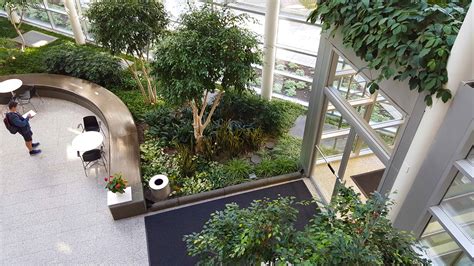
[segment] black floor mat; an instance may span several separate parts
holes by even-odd
[[[178,265],[195,265],[198,259],[188,256],[185,243],[182,239],[184,235],[200,231],[205,223],[209,218],[210,214],[218,210],[222,210],[226,204],[233,202],[237,203],[242,207],[246,207],[254,200],[266,197],[272,199],[280,196],[295,196],[297,201],[311,199],[312,197],[303,181],[297,181],[241,194],[174,210],[145,217],[145,221],[148,251],[149,261],[150,265],[161,265],[165,266]],[[300,229],[311,219],[316,212],[316,205],[306,206],[302,206],[298,205],[299,214],[296,227]]]
[[[364,195],[365,197],[369,197],[372,192],[376,191],[382,178],[385,168],[383,169],[377,170],[357,175],[351,176],[354,182],[359,188]]]

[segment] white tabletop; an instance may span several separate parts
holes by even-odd
[[[18,79],[10,79],[2,82],[0,82],[0,93],[7,93],[12,92],[16,90],[22,86],[22,81]]]
[[[90,131],[79,134],[75,137],[72,142],[72,146],[74,150],[82,152],[93,150],[101,145],[104,139],[102,134],[98,132],[94,131]]]

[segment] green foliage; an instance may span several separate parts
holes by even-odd
[[[283,86],[284,90],[288,91],[289,90],[296,90],[296,81],[292,79],[287,79],[289,80],[285,80]]]
[[[300,81],[296,83],[296,89],[301,90],[307,88],[307,83],[303,81]]]
[[[266,177],[270,177],[284,174],[291,173],[298,171],[298,166],[297,162],[294,158],[276,157],[274,158],[264,158],[260,164],[256,165],[254,170],[256,175],[260,178]]]
[[[247,125],[251,125],[255,128],[261,128],[264,134],[272,136],[278,136],[289,130],[297,117],[305,112],[305,108],[297,104],[285,101],[277,100],[267,101],[251,93],[245,93],[228,92],[224,96],[220,105],[217,109],[215,114],[216,120],[220,119],[227,120],[239,121],[243,124]]]
[[[280,265],[428,265],[429,261],[419,256],[413,248],[416,242],[414,237],[408,233],[393,228],[387,216],[390,203],[387,198],[375,193],[364,203],[352,189],[341,186],[338,194],[330,205],[325,205],[323,210],[318,212],[302,231],[297,231],[294,226],[298,212],[293,198],[279,198],[275,200],[256,200],[247,208],[240,209],[236,203],[228,204],[224,210],[213,213],[200,232],[191,234],[184,237],[190,255],[199,257],[201,264],[210,265],[259,265],[263,263],[276,263]]]
[[[300,67],[299,65],[293,62],[289,62],[288,65],[288,67],[292,70],[296,70],[296,71],[300,69],[299,67]]]
[[[286,70],[286,66],[283,64],[277,64],[275,68],[277,70],[281,71],[285,71]]]
[[[248,160],[240,159],[234,159],[227,162],[224,167],[224,172],[227,178],[238,181],[243,179],[247,179],[252,169],[250,164]]]
[[[224,121],[218,120],[218,123],[211,127],[212,131],[208,135],[205,142],[207,158],[212,159],[235,157],[249,151],[255,151],[260,147],[264,139],[263,133],[261,129],[245,125],[237,121]]]
[[[182,144],[190,144],[193,137],[192,118],[191,112],[188,108],[176,109],[163,105],[149,112],[144,116],[144,120],[150,127],[149,133],[153,136],[165,142],[169,145],[171,142],[175,141]]]
[[[201,264],[208,265],[260,265],[261,262],[273,261],[277,255],[276,250],[288,244],[294,233],[294,229],[292,225],[296,220],[298,211],[292,206],[294,203],[294,198],[280,198],[274,201],[267,199],[253,201],[249,207],[241,210],[236,203],[227,204],[224,210],[213,213],[201,232],[183,236],[188,248],[188,253],[192,256],[199,256]]]
[[[90,7],[87,9],[86,16],[90,24],[89,30],[96,42],[108,49],[114,54],[119,54],[125,51],[129,55],[138,55],[141,57],[151,45],[155,43],[164,32],[168,21],[163,5],[160,1],[137,1],[133,0],[124,2],[118,1],[94,1],[90,3]]]
[[[164,147],[163,143],[158,142],[155,140],[148,140],[144,142],[146,143],[140,145],[141,157],[141,171],[143,179],[145,186],[147,186],[149,179],[155,175],[159,174],[163,174],[169,177],[172,182],[171,185],[173,187],[177,185],[173,183],[181,174],[179,167],[178,160],[177,156],[164,153]]]
[[[305,76],[305,74],[304,70],[300,69],[297,69],[295,72],[296,75],[301,76]]]
[[[113,57],[106,53],[100,52],[86,46],[78,46],[72,43],[63,43],[65,44],[58,45],[49,50],[49,52],[44,59],[45,68],[48,73],[67,75],[87,80],[103,86],[114,85],[121,83],[122,70],[118,59]]]
[[[288,88],[285,92],[286,95],[291,97],[296,95],[297,94],[296,92],[296,88],[294,87],[290,87],[292,88]]]
[[[16,58],[20,52],[17,48],[17,44],[13,41],[11,39],[5,38],[0,38],[0,66],[2,66],[6,65],[9,61],[13,61],[15,57]]]
[[[146,114],[151,113],[156,109],[162,108],[162,104],[155,104],[153,105],[148,103],[144,103],[144,99],[142,94],[137,90],[132,90],[112,89],[113,93],[121,99],[126,105],[136,120],[144,120]],[[122,86],[117,86],[120,88]]]
[[[425,98],[426,105],[431,105],[433,96],[447,102],[452,96],[449,90],[443,87],[448,79],[446,67],[449,55],[467,9],[467,1],[451,1],[443,7],[430,4],[425,1],[400,1],[396,0],[382,1],[323,1],[310,15],[308,19],[314,23],[320,18],[324,30],[332,29],[341,29],[344,44],[353,49],[358,56],[368,62],[368,68],[380,70],[380,76],[368,86],[372,94],[378,87],[376,83],[391,78],[402,81],[409,79],[410,89],[428,93]]]
[[[180,190],[180,194],[183,195],[190,195],[199,193],[212,190],[214,187],[212,181],[206,178],[208,174],[204,173],[199,173],[194,176],[190,177],[184,179],[184,181]]]
[[[273,92],[280,93],[282,92],[282,84],[276,83],[275,83],[273,87]]]
[[[221,81],[221,91],[225,91],[232,87],[239,91],[247,89],[249,81],[255,77],[255,71],[252,65],[260,63],[260,56],[256,35],[242,26],[249,19],[244,15],[234,15],[229,10],[215,11],[206,6],[200,10],[194,10],[181,16],[181,26],[157,45],[155,52],[155,60],[153,64],[154,74],[162,83],[160,92],[167,101],[180,106],[194,100],[196,104],[200,103],[205,91],[213,92],[216,88],[216,82]]]
[[[391,221],[387,218],[389,202],[388,198],[374,192],[364,204],[352,189],[341,186],[338,195],[329,206],[325,206],[325,210],[314,217],[303,231],[297,233],[294,244],[281,250],[282,256],[286,258],[285,260],[293,264],[308,263],[306,264],[331,265],[345,264],[350,265],[428,265],[428,261],[420,257],[413,249],[415,245],[415,238],[407,232],[399,231],[391,226]]]

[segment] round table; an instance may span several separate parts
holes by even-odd
[[[23,85],[23,82],[19,79],[11,79],[0,82],[0,93],[9,93],[9,92],[13,94],[13,91],[17,90],[19,88]]]
[[[92,150],[100,146],[102,143],[104,139],[103,135],[101,133],[94,131],[87,131],[89,132],[84,132],[80,134],[73,139],[72,144],[73,149],[80,152],[84,152]]]

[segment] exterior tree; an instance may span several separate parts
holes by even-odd
[[[155,53],[155,60],[152,66],[155,76],[161,81],[160,92],[167,101],[177,105],[188,105],[192,108],[194,135],[196,142],[196,152],[202,152],[203,146],[204,130],[211,122],[211,118],[225,91],[231,89],[242,91],[248,89],[248,83],[256,76],[252,64],[260,63],[260,53],[256,36],[250,31],[241,27],[242,23],[246,21],[247,17],[243,15],[233,15],[229,10],[215,11],[207,6],[200,10],[195,10],[182,16],[181,25],[177,30],[165,38],[157,47]],[[213,94],[214,96],[210,110],[206,111]]]
[[[112,54],[118,54],[124,52],[131,56],[134,61],[132,65],[127,63],[132,74],[140,90],[146,101],[154,104],[157,100],[156,84],[149,75],[149,67],[147,62],[148,52],[151,46],[156,44],[160,38],[165,32],[168,21],[163,5],[158,1],[93,1],[86,14],[91,24],[90,31],[94,37],[96,42],[109,49]],[[142,77],[145,81],[143,85],[142,81]]]
[[[21,40],[21,51],[24,52],[25,46],[25,40],[21,31],[20,28],[23,22],[23,17],[27,8],[32,4],[32,2],[28,0],[0,0],[0,6],[3,6],[5,9],[10,22],[14,28]],[[17,13],[21,13],[19,18]]]
[[[193,256],[199,256],[202,264],[258,265],[262,262],[284,265],[346,265],[428,265],[429,261],[420,257],[414,249],[422,249],[416,246],[414,238],[408,233],[396,230],[392,227],[387,215],[391,203],[384,197],[379,194],[375,193],[364,203],[360,201],[359,196],[352,189],[341,186],[338,194],[329,205],[324,206],[306,226],[304,230],[298,232],[293,226],[298,213],[291,198],[280,198],[274,201],[265,200],[261,201],[254,201],[248,209],[241,209],[235,204],[227,205],[225,210],[212,214],[210,219],[205,225],[202,231],[184,237],[188,248],[188,253]]]

